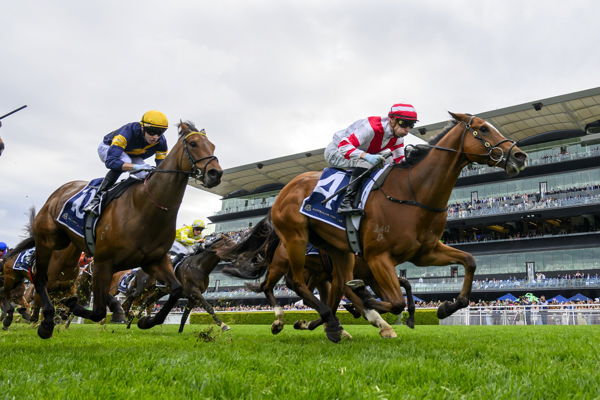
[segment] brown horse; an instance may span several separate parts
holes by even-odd
[[[199,132],[191,122],[182,122],[178,124],[179,136],[176,144],[157,168],[144,181],[132,185],[118,198],[109,203],[98,220],[95,229],[96,237],[93,276],[94,309],[88,310],[77,303],[76,296],[65,302],[74,315],[98,322],[106,316],[108,290],[114,273],[136,264],[157,279],[164,282],[171,288],[170,297],[159,313],[153,317],[146,317],[138,320],[138,328],[147,329],[162,323],[181,295],[183,289],[175,276],[167,253],[175,237],[176,218],[189,178],[193,177],[209,188],[219,184],[223,172],[214,153],[214,146],[208,139],[204,131]],[[33,279],[36,290],[42,298],[44,319],[38,328],[38,335],[42,338],[52,337],[55,310],[47,294],[48,266],[52,251],[65,248],[72,242],[80,251],[85,251],[87,247],[84,239],[57,222],[58,215],[66,201],[88,184],[83,181],[72,181],[58,188],[49,198],[36,217],[33,226],[36,249],[37,272]]]
[[[437,137],[419,162],[394,165],[384,182],[370,194],[364,207],[365,215],[360,225],[359,236],[365,260],[369,266],[376,281],[387,295],[380,301],[370,297],[360,281],[353,281],[354,260],[344,231],[323,222],[308,218],[300,212],[303,200],[311,194],[322,172],[310,172],[299,175],[282,189],[272,207],[271,216],[274,227],[287,251],[290,263],[290,273],[297,293],[305,303],[316,310],[326,325],[326,334],[329,340],[337,343],[341,338],[341,326],[335,313],[343,292],[359,308],[399,314],[406,306],[394,266],[408,260],[418,266],[438,266],[460,263],[465,267],[465,276],[461,292],[454,303],[446,302],[438,308],[438,317],[443,318],[468,305],[476,264],[471,254],[451,248],[440,241],[446,222],[446,207],[453,188],[462,169],[471,162],[502,167],[511,177],[524,168],[527,155],[489,123],[475,116],[450,113],[453,119],[448,127]],[[304,281],[305,250],[308,242],[327,252],[333,263],[332,299],[338,300],[326,304],[315,297]]]
[[[220,326],[224,332],[230,329],[216,314],[210,303],[206,300],[202,294],[207,290],[209,283],[209,275],[221,260],[229,257],[229,250],[234,244],[233,240],[224,234],[220,234],[203,249],[198,249],[195,253],[185,257],[182,260],[175,269],[175,274],[177,278],[181,283],[183,287],[183,292],[182,297],[188,300],[183,314],[181,318],[179,332],[183,331],[187,319],[191,311],[196,307],[201,306],[205,311],[211,315],[216,324]],[[142,303],[142,310],[147,306],[156,302],[169,291],[164,288],[155,284],[154,285],[145,287],[143,293],[151,293]],[[126,301],[132,301],[129,295]],[[135,291],[139,293],[140,289]]]
[[[264,293],[275,312],[276,319],[270,327],[273,334],[279,333],[284,327],[284,310],[278,303],[273,291],[276,284],[285,276],[287,286],[294,290],[294,283],[289,270],[290,266],[289,259],[285,247],[281,245],[278,237],[271,225],[270,217],[267,216],[257,224],[244,241],[237,244],[229,253],[238,255],[234,262],[223,269],[223,273],[243,279],[258,279],[268,270],[265,278],[262,283],[245,285],[251,290]],[[308,288],[311,292],[316,288],[319,292],[321,299],[326,299],[330,302],[332,274],[332,265],[331,260],[325,252],[318,254],[308,254],[305,259],[304,280]],[[353,275],[355,279],[359,279],[372,289],[378,297],[385,298],[385,293],[376,281],[368,266],[361,257],[356,256]],[[372,310],[364,309],[357,310],[351,305],[344,305],[357,318],[363,316],[379,328],[381,336],[387,338],[397,336],[392,327],[382,318],[372,321],[368,318]],[[404,278],[399,278],[400,285],[406,290],[409,315],[406,323],[410,328],[414,328],[414,317],[415,307],[410,283]],[[321,325],[322,319],[308,322],[303,320],[295,322],[294,328],[312,330]],[[264,243],[260,244],[260,237],[264,238]],[[274,252],[268,249],[276,248]],[[346,336],[351,337],[346,333],[342,333]]]

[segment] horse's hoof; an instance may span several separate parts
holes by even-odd
[[[126,324],[127,322],[127,318],[126,320],[125,314],[112,314],[111,318],[110,323],[117,324]]]
[[[153,322],[151,317],[148,317],[146,316],[139,319],[137,324],[139,329],[147,329],[151,328],[155,325]]]
[[[54,326],[52,323],[50,323],[43,321],[38,327],[38,334],[40,338],[45,339],[52,337]]]
[[[397,336],[396,332],[391,328],[387,328],[389,329],[384,329],[379,332],[381,337],[384,338],[396,338]]]
[[[410,329],[414,329],[415,324],[414,320],[415,319],[410,317],[406,320],[406,324]]]
[[[78,301],[77,297],[75,296],[73,296],[69,298],[64,298],[60,300],[60,304],[61,303],[69,308],[69,310],[76,306]]]
[[[299,320],[295,322],[293,326],[294,328],[295,329],[300,330],[304,330],[306,329],[307,321],[305,320]]]
[[[222,329],[223,332],[229,331],[231,328],[227,325],[223,325],[221,329]]]
[[[280,324],[275,324],[274,322],[271,326],[271,331],[273,335],[275,335],[279,333],[283,330],[284,326]],[[297,330],[298,328],[295,327],[295,324],[294,326]],[[297,322],[299,322],[298,320]]]
[[[353,340],[353,338],[347,331],[343,330],[342,331],[342,337],[350,340]]]
[[[354,279],[356,280],[353,280],[346,282],[346,286],[347,286],[354,291],[360,288],[365,287],[365,284],[363,280],[359,279]]]
[[[334,329],[326,328],[325,331],[327,339],[334,343],[339,343],[341,340],[342,333],[343,329],[342,327],[338,325],[338,327]]]
[[[443,319],[449,316],[450,314],[448,310],[450,303],[447,301],[446,301],[440,305],[437,310],[437,315],[438,319]]]

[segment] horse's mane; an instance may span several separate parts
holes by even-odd
[[[34,241],[32,228],[35,217],[35,208],[31,206],[30,210],[29,221],[27,225],[25,226],[24,230],[26,233],[27,237],[18,244],[13,248],[8,251],[4,258],[7,259],[17,255],[21,252],[25,250],[29,249],[35,246],[35,241]]]
[[[192,122],[188,120],[186,121],[180,121],[177,125],[178,129],[178,133],[180,137],[184,134],[191,132],[196,132],[198,131],[196,127],[193,122]]]
[[[433,138],[427,144],[407,145],[405,151],[406,155],[405,162],[401,164],[396,164],[401,168],[407,168],[413,166],[417,164],[428,155],[432,148],[431,146],[435,146],[448,132],[458,124],[458,121],[454,120],[450,120],[441,132]]]

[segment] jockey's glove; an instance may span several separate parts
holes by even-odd
[[[378,154],[370,154],[366,153],[363,158],[368,162],[378,168],[382,168],[384,166],[385,162],[385,158],[382,156]]]
[[[133,171],[151,171],[155,169],[155,167],[145,164],[134,164],[133,167]]]

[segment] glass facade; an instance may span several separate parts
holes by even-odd
[[[592,185],[596,186],[600,185],[600,168],[594,168],[592,169],[582,170],[564,173],[521,179],[513,179],[495,183],[475,185],[466,187],[458,187],[454,189],[449,200],[449,204],[470,203],[475,191],[479,200],[506,197],[514,194],[517,195],[540,193],[540,185],[545,182],[546,192],[564,190],[575,187],[583,187]]]

